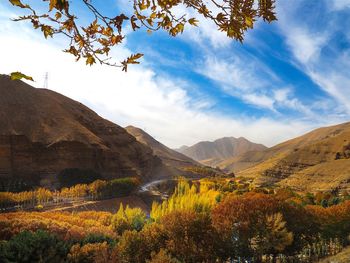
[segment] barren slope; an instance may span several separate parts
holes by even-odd
[[[141,143],[148,146],[152,149],[154,154],[160,158],[164,163],[170,166],[179,167],[184,167],[188,166],[199,165],[196,161],[176,151],[169,148],[158,141],[141,129],[133,126],[129,126],[124,128],[132,135]]]
[[[144,180],[151,176],[156,166],[160,165],[161,161],[153,155],[150,148],[140,143],[120,126],[102,118],[85,106],[78,102],[52,91],[43,89],[36,89],[20,81],[11,81],[8,76],[0,75],[0,177],[16,179],[20,178],[40,184],[55,182],[55,176],[64,169],[71,168],[89,169],[97,172],[106,178],[112,178],[124,176],[137,176]]]
[[[189,147],[182,147],[177,150],[189,157],[206,165],[215,166],[224,161],[230,159],[246,152],[251,151],[257,150],[258,151],[266,149],[265,145],[253,143],[242,137],[238,138],[230,137],[225,137],[211,142],[207,141],[201,142]]]
[[[329,182],[329,188],[342,184],[346,177],[350,178],[350,174],[340,167],[344,167],[349,164],[348,160],[350,157],[350,122],[338,125],[318,129],[297,138],[290,140],[261,152],[257,153],[247,153],[239,157],[239,162],[250,161],[257,164],[238,173],[238,175],[243,176],[256,178],[259,183],[263,182],[283,180],[283,185],[289,185],[296,188],[298,183],[307,183],[314,188],[325,188],[325,182]]]

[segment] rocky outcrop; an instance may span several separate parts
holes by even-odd
[[[149,179],[162,164],[160,159],[154,156],[150,148],[140,143],[121,127],[99,116],[94,112],[82,104],[50,90],[33,88],[21,81],[11,81],[8,76],[0,75],[0,178],[16,180],[21,179],[33,184],[48,185],[54,184],[56,175],[65,169],[74,168],[93,170],[99,173],[105,178],[113,178],[125,176],[136,176],[145,181]]]

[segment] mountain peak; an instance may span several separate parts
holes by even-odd
[[[202,141],[197,143],[192,146],[181,147],[178,151],[206,165],[214,166],[219,163],[225,160],[239,155],[249,151],[260,150],[267,149],[264,145],[251,142],[243,137],[236,138],[234,137],[224,137],[211,141]]]

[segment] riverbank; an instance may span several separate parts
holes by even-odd
[[[109,199],[105,200],[93,201],[86,201],[74,202],[53,207],[44,208],[43,211],[60,211],[75,212],[88,211],[107,212],[116,213],[119,209],[121,202],[125,208],[127,205],[132,208],[139,207],[148,214],[150,210],[150,206],[146,204],[144,200],[139,196],[134,194],[129,196]]]

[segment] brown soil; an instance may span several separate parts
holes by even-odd
[[[65,204],[53,207],[49,207],[43,210],[46,211],[66,211],[70,212],[91,211],[103,211],[107,212],[116,213],[119,209],[121,202],[125,208],[127,205],[132,208],[139,207],[144,211],[148,213],[150,211],[150,207],[137,195],[132,195],[130,196],[124,197],[98,201],[88,201],[74,202],[69,204]]]
[[[129,176],[138,176],[141,180],[146,181],[155,174],[155,169],[162,165],[160,159],[153,155],[151,149],[138,141],[123,128],[101,117],[90,109],[82,104],[50,90],[34,88],[21,81],[12,81],[7,75],[0,75],[0,178],[20,179],[51,188],[55,182],[55,176],[64,169],[72,168],[89,169],[99,173],[107,179]]]

